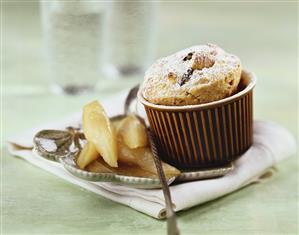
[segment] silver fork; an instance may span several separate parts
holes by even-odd
[[[155,139],[153,132],[149,129],[148,130],[148,134],[153,157],[154,161],[157,171],[162,187],[163,192],[165,200],[166,209],[167,227],[167,234],[170,235],[178,235],[180,234],[177,223],[176,216],[176,215],[173,209],[173,205],[169,188],[162,166],[161,161],[158,155],[158,151],[156,146]],[[129,112],[130,105],[134,99],[136,99],[139,88],[139,85],[137,85],[130,90],[126,100],[125,103],[124,114],[130,113]],[[139,117],[145,124],[145,120],[139,116]]]
[[[177,223],[176,216],[176,215],[173,209],[173,205],[170,192],[162,166],[160,158],[159,159],[157,148],[155,143],[155,139],[151,130],[148,131],[152,153],[159,178],[161,183],[164,196],[165,200],[166,207],[167,227],[167,234],[170,235],[178,235],[180,234]]]

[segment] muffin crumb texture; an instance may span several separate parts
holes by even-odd
[[[237,56],[227,53],[218,46],[211,44],[195,46],[183,50],[164,58],[159,59],[149,68],[145,74],[145,79],[142,88],[142,94],[145,99],[150,102],[156,104],[172,106],[191,105],[207,103],[225,98],[236,92],[240,80],[242,68],[240,60]]]

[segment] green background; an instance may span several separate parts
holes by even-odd
[[[56,96],[50,93],[46,77],[42,35],[37,2],[8,1],[2,3],[1,35],[2,39],[2,105],[1,109],[2,125],[1,155],[2,183],[1,197],[2,233],[7,234],[166,234],[166,223],[152,218],[127,207],[115,203],[70,184],[50,174],[8,154],[5,144],[5,139],[29,128],[64,116],[81,109],[82,105],[94,98],[102,99],[112,93],[129,87],[143,79],[121,80],[117,82],[100,78],[100,88],[96,93],[75,97]],[[298,63],[297,56],[298,30],[297,15],[298,9],[297,2],[255,2],[244,2],[166,2],[160,3],[158,23],[159,31],[156,57],[164,56],[191,45],[212,42],[239,56],[245,68],[256,73],[258,81],[254,97],[255,101],[254,118],[274,120],[287,128],[297,137],[297,84],[297,71]],[[179,224],[182,234],[298,234],[298,159],[294,156],[278,165],[278,173],[266,183],[252,185],[235,193],[178,214]]]

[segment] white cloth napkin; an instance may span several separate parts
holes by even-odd
[[[234,170],[221,178],[204,180],[184,183],[176,185],[170,187],[173,203],[174,201],[176,211],[184,210],[194,206],[217,198],[230,193],[243,187],[251,183],[260,181],[260,177],[278,162],[292,155],[296,152],[296,143],[292,135],[284,128],[272,122],[260,121],[254,121],[254,142],[252,147],[239,159],[234,164]],[[158,189],[152,190],[137,189],[125,186],[118,185],[111,183],[101,183],[89,182],[78,178],[70,174],[61,166],[57,163],[49,161],[37,156],[30,150],[19,149],[13,143],[26,147],[31,147],[34,134],[40,129],[51,128],[56,129],[63,128],[70,125],[76,125],[80,122],[81,116],[80,112],[62,120],[32,129],[25,133],[9,140],[8,145],[10,153],[23,159],[67,181],[114,201],[128,206],[156,218],[161,219],[165,218],[165,208],[164,197],[162,191]],[[102,102],[103,105],[109,115],[114,115],[122,112],[123,101],[127,93],[122,93]]]

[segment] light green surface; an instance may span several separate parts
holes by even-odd
[[[165,55],[194,44],[212,42],[238,55],[246,68],[256,73],[259,79],[255,92],[255,117],[273,120],[287,127],[293,134],[297,135],[297,29],[297,3],[185,3],[161,3],[159,22],[158,56]],[[2,233],[7,234],[165,234],[166,225],[164,221],[160,221],[81,189],[25,162],[9,155],[2,139],[1,145],[2,175]],[[42,44],[37,3],[5,2],[2,12],[3,64],[3,105],[2,109],[3,125],[2,134],[4,139],[36,125],[61,117],[78,110],[88,101],[94,98],[101,98],[132,85],[135,81],[107,82],[100,83],[103,89],[95,94],[78,97],[55,96],[49,93],[45,76],[45,67],[42,52]],[[278,165],[278,173],[266,183],[253,185],[225,197],[178,214],[180,228],[183,234],[298,234],[298,160],[295,156]]]

